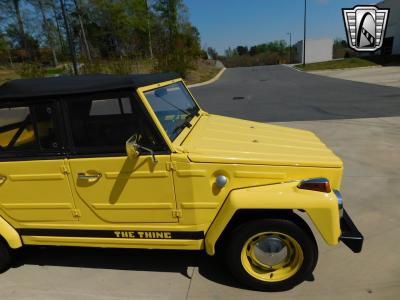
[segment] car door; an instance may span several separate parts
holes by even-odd
[[[66,162],[63,152],[61,141],[57,115],[57,104],[53,101],[35,102],[20,104],[12,104],[0,107],[0,208],[5,218],[12,222],[19,222],[20,226],[27,224],[38,223],[42,224],[51,223],[70,223],[76,221],[75,207],[67,175],[65,174]]]
[[[172,175],[168,168],[170,160],[170,154],[168,148],[138,101],[133,96],[133,91],[126,92],[116,92],[87,95],[65,100],[70,138],[72,146],[69,164],[77,199],[77,204],[82,211],[81,223],[154,223],[177,222],[174,212],[176,205]],[[138,143],[155,151],[157,158],[157,163],[153,162],[152,156],[145,152],[135,159],[128,158],[125,149],[126,140],[136,133],[138,137]]]

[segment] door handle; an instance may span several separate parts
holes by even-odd
[[[5,176],[0,176],[0,184],[3,184],[7,179],[7,177]]]
[[[84,173],[78,173],[78,179],[81,180],[96,181],[102,177],[102,175],[103,174],[99,173],[92,175],[87,175]]]

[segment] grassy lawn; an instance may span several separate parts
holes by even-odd
[[[358,58],[349,58],[345,59],[337,60],[323,62],[306,64],[305,67],[301,64],[294,66],[297,68],[301,70],[308,71],[325,70],[334,69],[338,69],[353,68],[362,67],[379,66],[380,64],[376,62],[370,60]]]

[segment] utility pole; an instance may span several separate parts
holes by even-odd
[[[303,46],[303,67],[305,67],[306,61],[306,43],[306,26],[307,8],[307,0],[304,0],[304,29]]]
[[[289,35],[289,64],[291,63],[292,59],[292,33],[290,32],[286,33]]]
[[[77,60],[75,50],[73,46],[73,43],[70,31],[67,17],[65,7],[64,0],[60,0],[61,10],[62,8],[62,13],[64,21],[67,38],[70,50],[71,59],[72,59],[74,75],[78,75],[79,74],[78,71]]]

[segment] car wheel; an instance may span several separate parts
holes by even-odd
[[[9,269],[11,262],[11,255],[10,250],[7,244],[4,242],[0,240],[0,273],[2,273],[7,270]]]
[[[262,219],[244,223],[234,230],[231,233],[226,250],[226,258],[228,266],[234,276],[243,284],[252,289],[266,291],[281,291],[290,289],[307,279],[311,277],[313,271],[316,265],[318,257],[318,248],[315,240],[308,230],[289,220],[281,219]]]

